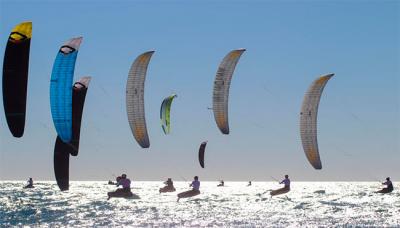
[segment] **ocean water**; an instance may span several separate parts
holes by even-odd
[[[293,182],[291,191],[287,194],[270,198],[269,193],[261,194],[267,190],[280,187],[277,183],[269,182],[253,182],[253,186],[247,187],[247,182],[226,182],[226,187],[216,187],[217,182],[201,182],[201,194],[192,198],[182,199],[177,204],[176,197],[177,193],[188,189],[188,182],[174,182],[177,192],[159,194],[158,189],[162,186],[162,182],[133,182],[133,192],[139,195],[141,199],[132,199],[114,198],[107,201],[107,192],[114,190],[115,186],[107,185],[107,182],[92,182],[86,181],[72,182],[69,192],[60,192],[54,182],[37,182],[34,189],[22,189],[24,182],[4,181],[0,184],[0,227],[17,226],[61,226],[82,227],[105,226],[160,227],[311,227],[353,226],[384,227],[400,227],[400,183],[395,183],[395,191],[390,194],[378,194],[372,193],[382,186],[376,182]]]

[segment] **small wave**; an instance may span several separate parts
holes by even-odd
[[[336,207],[336,206],[331,210],[335,213],[338,212],[343,211],[343,209],[339,207]]]
[[[364,192],[360,192],[356,195],[363,197],[364,196],[370,195],[370,193]]]
[[[386,209],[379,209],[375,210],[375,212],[388,212],[388,210]]]
[[[219,202],[220,203],[225,202],[229,202],[230,200],[231,199],[223,198],[221,199],[217,199],[212,201],[215,202]]]
[[[248,196],[250,194],[231,194],[234,196]]]
[[[343,202],[326,201],[318,201],[322,204],[333,206],[346,206],[355,207],[359,206],[359,205],[351,203]]]
[[[307,206],[311,204],[309,203],[303,202],[299,204],[292,208],[295,209],[306,209],[309,207]]]

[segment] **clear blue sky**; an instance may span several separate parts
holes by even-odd
[[[188,179],[197,174],[204,180],[271,180],[270,176],[279,177],[287,173],[295,180],[361,180],[374,181],[390,175],[395,181],[400,179],[400,3],[395,1],[127,1],[28,1],[0,0],[0,53],[4,53],[7,36],[16,24],[28,20],[33,21],[33,35],[31,46],[26,130],[22,139],[13,138],[7,127],[3,110],[0,116],[0,179],[25,179],[30,176],[39,179],[53,180],[53,150],[56,134],[51,118],[49,98],[50,75],[57,50],[66,40],[78,36],[84,37],[77,60],[74,80],[89,75],[93,77],[86,100],[82,125],[80,155],[70,159],[70,176],[72,180],[98,180],[112,178],[112,174],[125,172],[135,180],[159,180],[170,176],[180,181],[180,175]],[[155,50],[146,79],[145,102],[146,116],[151,145],[150,149],[141,149],[131,135],[125,108],[125,86],[130,65],[138,55],[149,50]],[[314,170],[306,159],[302,149],[299,133],[299,112],[304,93],[317,76],[331,72],[336,74],[327,85],[321,100],[319,115],[319,146],[323,164],[322,171]],[[211,111],[213,82],[218,65],[227,52],[237,48],[247,48],[238,65],[231,84],[229,111],[231,133],[227,136],[221,134],[217,128]],[[162,100],[173,92],[179,94],[172,106],[172,134],[165,136],[160,126],[159,111]],[[201,169],[197,160],[198,147],[203,140],[208,140],[205,169]]]

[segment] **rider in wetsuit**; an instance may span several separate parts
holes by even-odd
[[[24,187],[26,188],[33,188],[33,179],[30,177],[27,182],[29,184]]]
[[[167,181],[164,182],[165,185],[172,188],[173,186],[174,188],[173,183],[173,182],[171,178],[168,178]]]
[[[177,201],[178,203],[181,197],[183,198],[190,197],[200,194],[199,187],[200,189],[200,181],[198,180],[198,176],[195,176],[193,181],[192,182],[189,186],[190,187],[192,187],[192,190],[186,191],[178,194],[178,198]]]
[[[279,184],[284,184],[284,187],[276,190],[272,190],[270,193],[271,197],[275,195],[283,194],[289,192],[290,190],[290,180],[288,175],[285,175],[285,179],[280,182]]]
[[[164,187],[159,189],[159,191],[160,193],[165,192],[171,192],[175,191],[175,190],[172,179],[170,178],[168,178],[167,181],[164,182],[165,186]]]
[[[280,182],[280,184],[284,184],[284,188],[287,189],[291,190],[290,189],[290,180],[288,175],[285,175],[285,179]]]
[[[195,176],[194,179],[190,185],[190,187],[194,188],[191,190],[199,191],[200,185],[200,181],[198,180],[198,176]]]
[[[377,191],[380,193],[388,193],[392,192],[394,188],[393,189],[393,184],[390,179],[390,177],[387,177],[386,180],[387,181],[381,184],[388,186],[387,187],[382,189],[383,190]]]
[[[116,191],[112,192],[108,192],[108,199],[110,199],[112,197],[125,197],[123,198],[131,197],[134,195],[131,191],[131,181],[126,176],[126,174],[122,174],[121,177],[121,178],[116,185],[117,187],[121,185],[123,187],[121,188],[116,189]]]
[[[117,189],[117,191],[119,191],[130,192],[131,190],[131,186],[130,188],[131,183],[130,178],[129,180],[126,176],[126,174],[122,174],[121,179],[118,181],[117,186],[117,187],[121,185],[124,188],[120,189]]]

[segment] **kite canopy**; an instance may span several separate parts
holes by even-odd
[[[148,51],[138,56],[132,64],[129,73],[126,88],[126,105],[128,120],[130,127],[134,137],[138,143],[142,148],[148,148],[150,145],[146,124],[145,116],[144,101],[144,86],[148,65],[152,56],[155,51]]]
[[[3,64],[3,80],[2,84],[3,98],[3,104],[7,123],[11,133],[15,137],[22,137],[24,133],[26,110],[27,89],[28,75],[29,61],[30,45],[32,33],[32,22],[23,22],[14,27],[8,39],[5,52]]]
[[[165,134],[169,134],[170,132],[170,111],[173,99],[177,97],[177,95],[176,94],[172,94],[172,95],[164,99],[161,105],[160,113],[161,125],[163,130]]]
[[[205,150],[207,143],[207,141],[203,141],[205,142],[202,142],[200,146],[198,156],[200,165],[203,169],[205,167],[204,162],[204,156]]]
[[[57,183],[61,191],[68,190],[69,188],[69,161],[70,155],[77,156],[79,150],[80,132],[81,122],[84,104],[87,91],[88,87],[91,77],[82,77],[79,81],[74,83],[73,90],[72,117],[72,126],[73,130],[72,139],[70,143],[64,143],[58,135],[57,137],[54,150],[54,170]]]
[[[308,160],[315,169],[322,169],[322,166],[319,153],[317,138],[317,116],[320,99],[322,93],[324,88],[328,81],[335,74],[329,74],[318,78],[311,84],[304,96],[300,114],[300,132],[303,148],[306,156]]]
[[[228,111],[228,106],[229,90],[232,77],[234,71],[238,61],[240,57],[245,50],[246,49],[238,49],[230,52],[226,55],[219,66],[215,79],[214,83],[213,96],[213,107],[214,117],[217,125],[223,134],[229,134]]]
[[[74,83],[73,87],[73,91],[72,122],[72,139],[70,143],[71,144],[73,150],[69,153],[73,156],[77,156],[78,155],[79,147],[80,135],[81,123],[83,111],[84,104],[87,91],[91,78],[92,77],[82,77],[79,81]]]
[[[50,97],[51,111],[54,125],[58,135],[63,142],[68,143],[72,140],[72,83],[74,74],[75,64],[80,44],[82,40],[82,36],[77,38],[74,38],[66,42],[59,50],[54,63],[51,77],[50,90]]]
[[[61,137],[57,136],[54,151],[54,169],[56,181],[61,191],[64,191],[69,189],[69,163],[70,153],[72,149],[72,148],[68,143],[64,143],[60,138]]]

